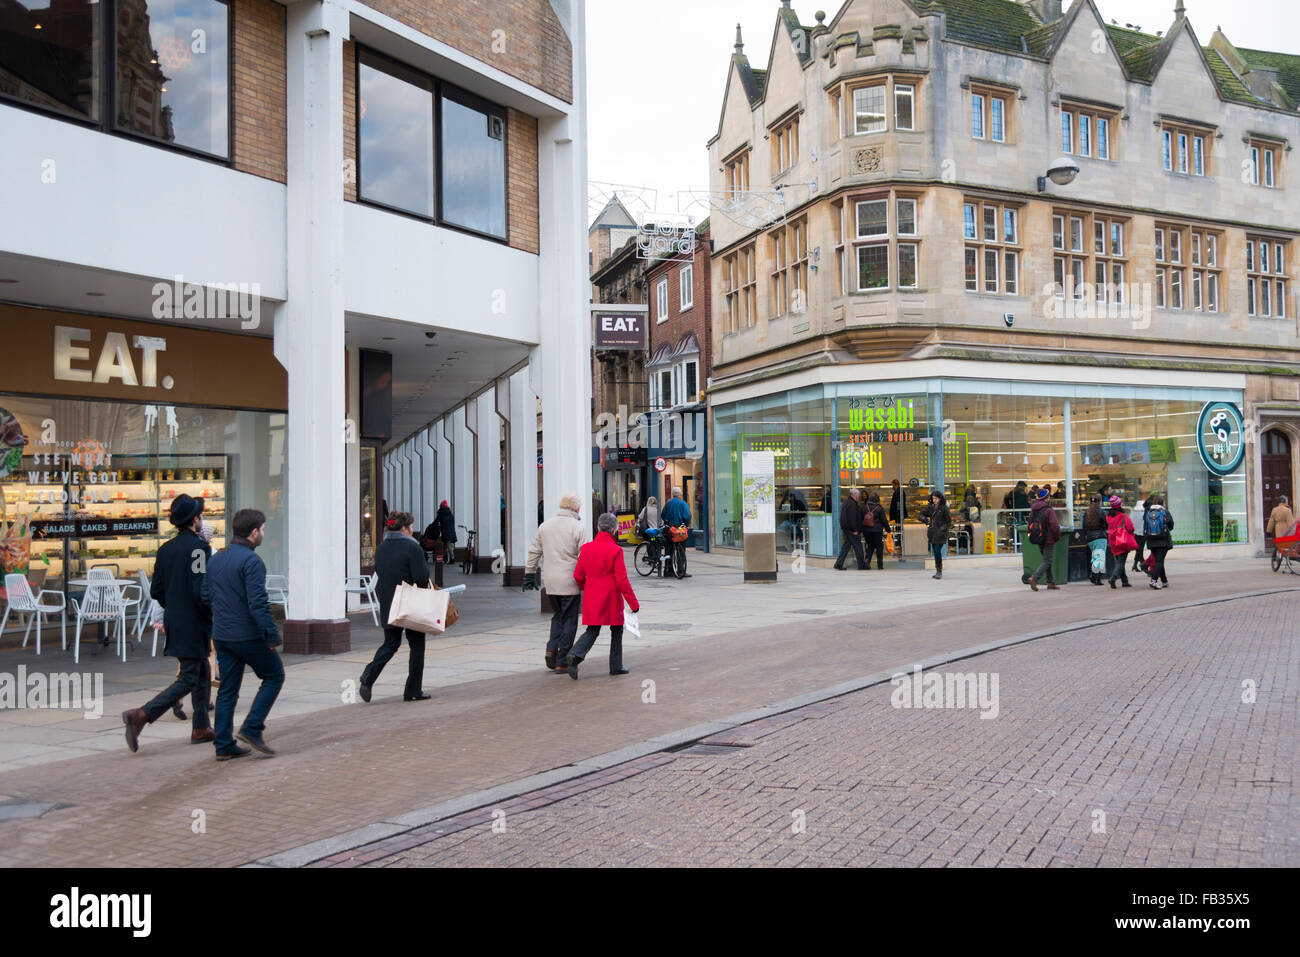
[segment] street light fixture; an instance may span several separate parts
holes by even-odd
[[[1049,165],[1045,176],[1038,176],[1037,181],[1038,192],[1045,192],[1048,178],[1055,184],[1061,186],[1070,185],[1079,173],[1079,167],[1073,160],[1065,156],[1060,156]]]

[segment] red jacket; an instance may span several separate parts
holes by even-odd
[[[574,578],[583,590],[582,621],[583,625],[623,625],[623,601],[624,597],[633,611],[639,611],[639,603],[629,581],[621,547],[611,534],[601,532],[592,541],[582,545],[574,572]]]

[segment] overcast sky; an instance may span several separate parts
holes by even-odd
[[[780,0],[656,0],[648,5],[622,0],[587,0],[588,125],[590,197],[593,217],[616,183],[634,215],[641,209],[663,212],[698,210],[708,184],[706,142],[716,132],[737,21],[741,24],[746,52],[753,68],[766,68]],[[1186,0],[1187,17],[1204,45],[1219,25],[1234,45],[1300,54],[1300,33],[1296,0]],[[1174,0],[1097,0],[1104,19],[1139,25],[1147,32],[1165,31],[1173,21]],[[813,25],[817,9],[826,10],[828,23],[840,6],[840,0],[792,3],[801,23]]]

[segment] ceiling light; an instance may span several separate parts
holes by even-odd
[[[101,292],[86,292],[85,295],[91,297],[103,297],[105,294]]]
[[[382,337],[381,336],[382,341],[395,341],[395,337],[391,337],[386,336]]]

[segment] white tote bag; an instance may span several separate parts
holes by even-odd
[[[444,633],[450,597],[445,590],[419,588],[411,583],[400,583],[395,591],[388,619],[388,625],[430,634]]]
[[[624,615],[624,633],[629,635],[634,638],[639,638],[640,634],[639,613],[631,610],[625,606]]]

